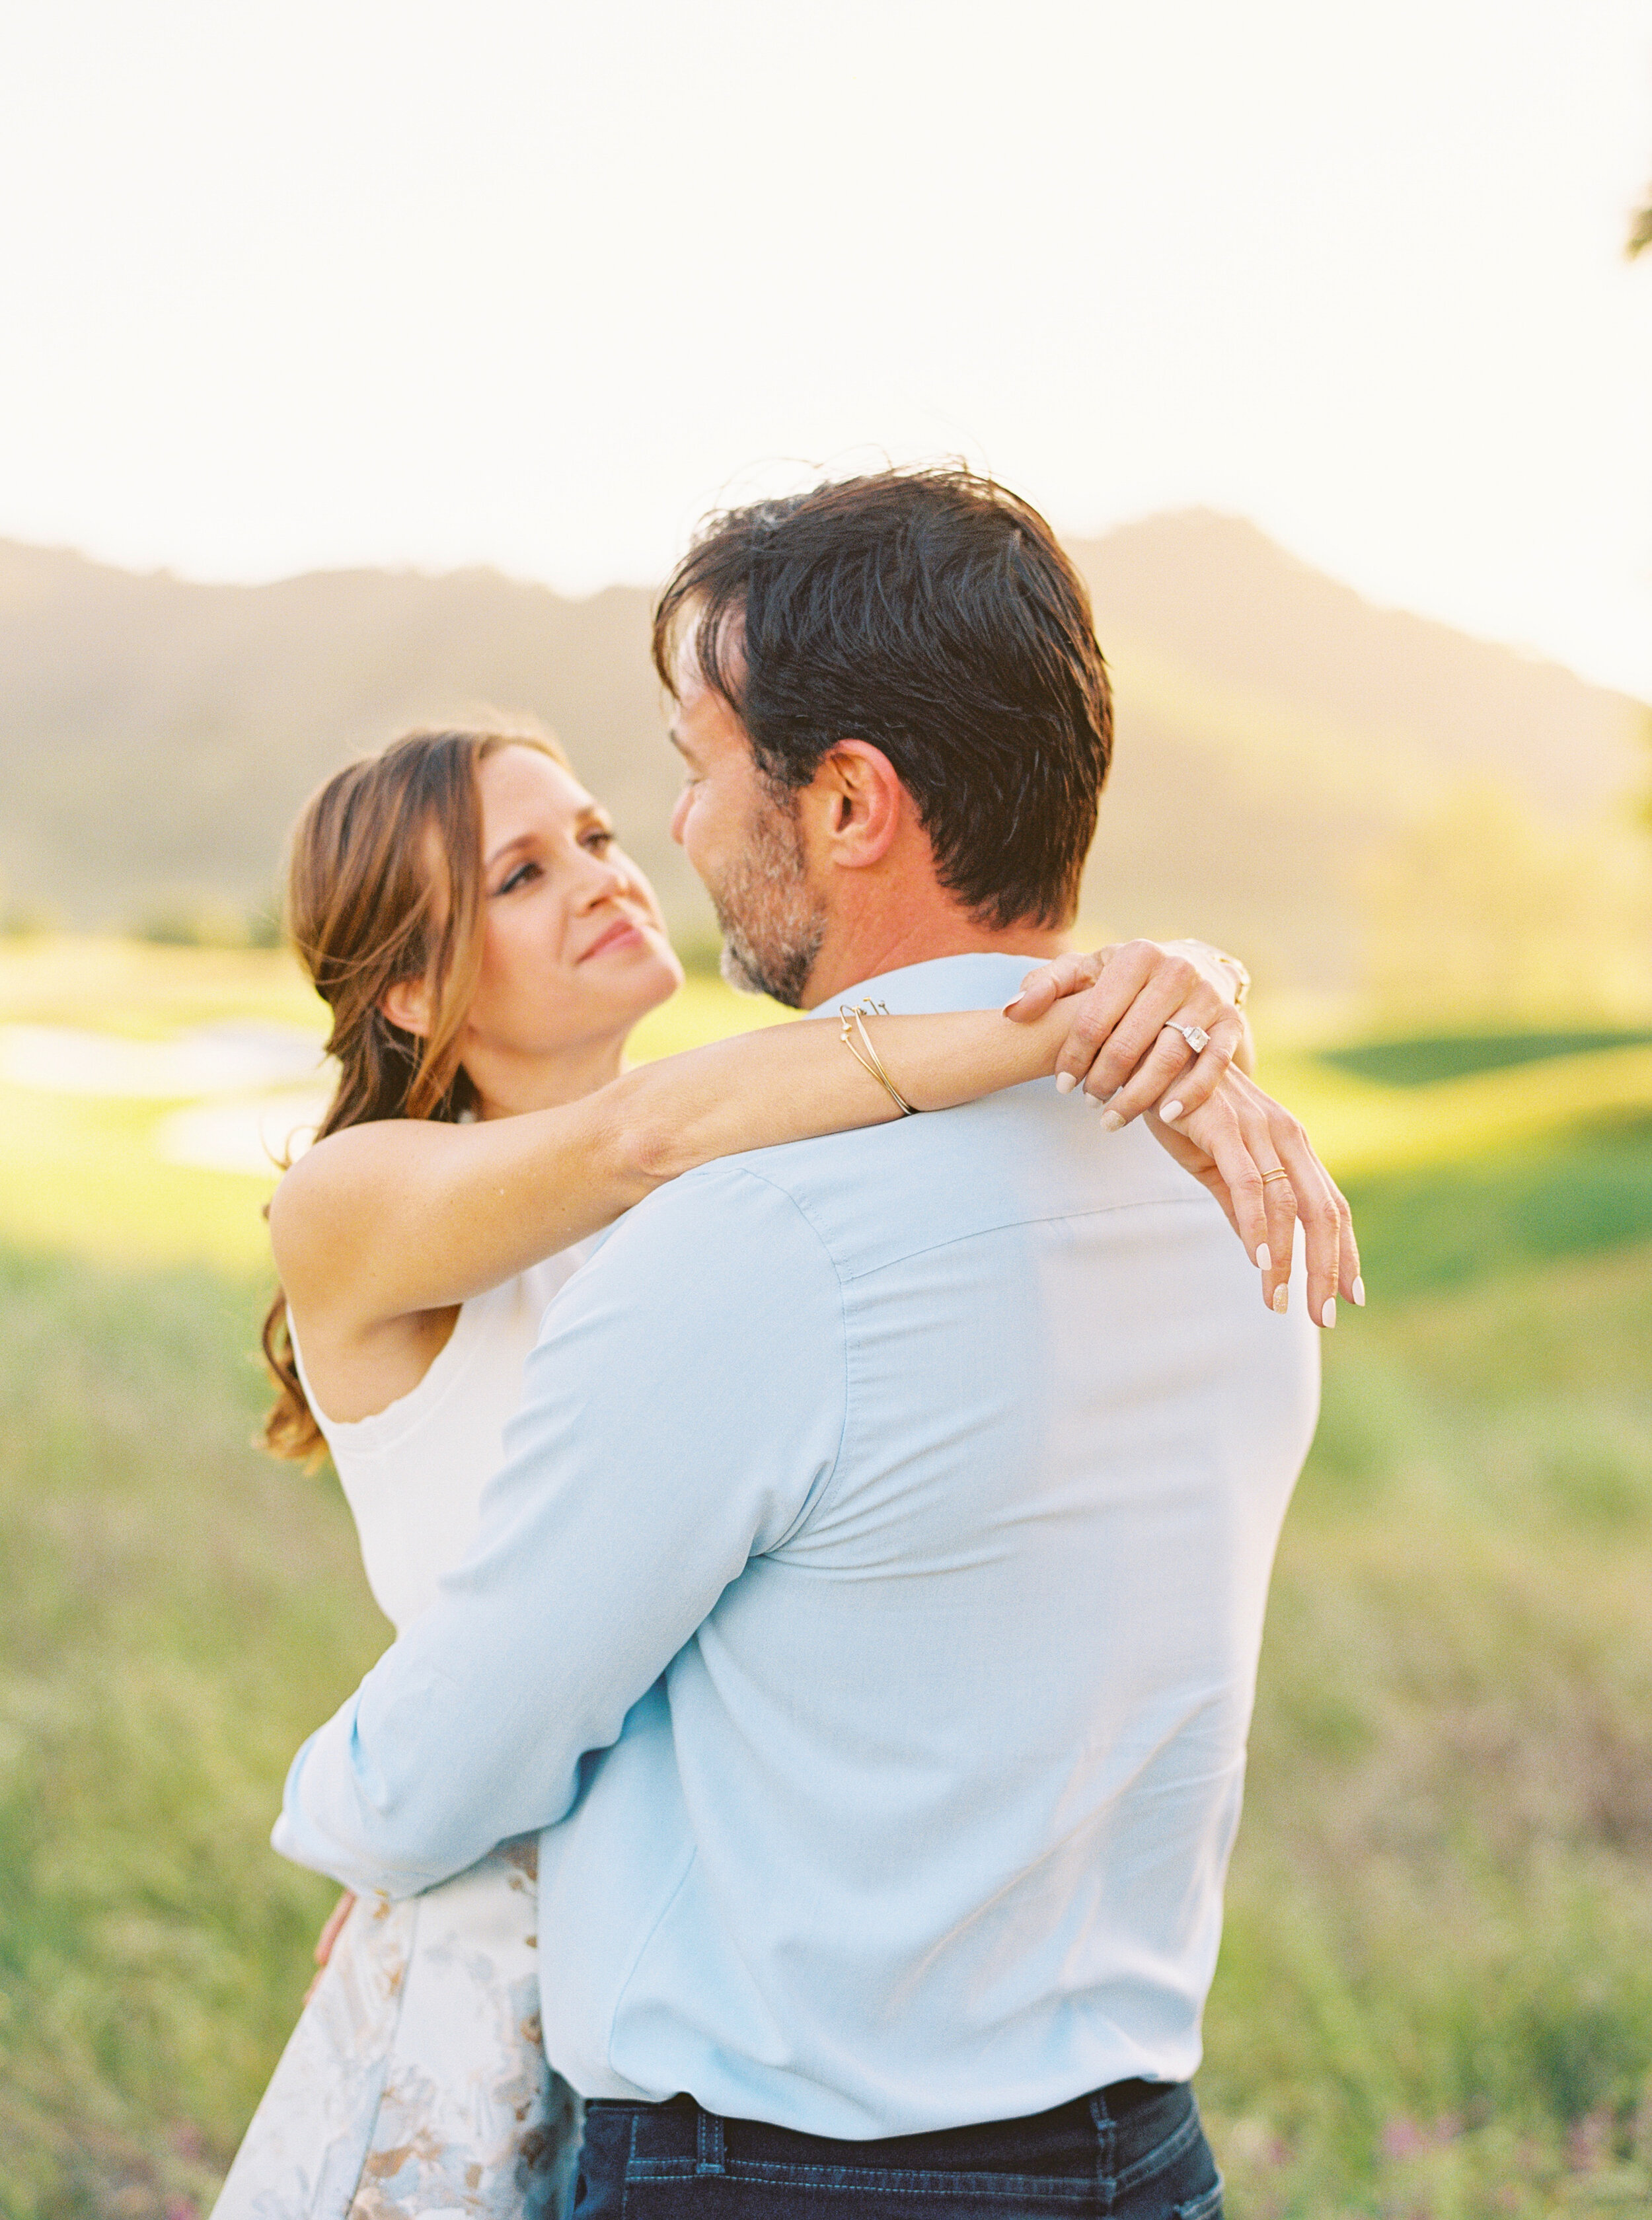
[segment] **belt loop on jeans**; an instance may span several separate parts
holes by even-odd
[[[725,2124],[722,2117],[708,2112],[704,2108],[696,2106],[696,2176],[721,2176],[726,2171]]]
[[[1117,2160],[1117,2126],[1107,2101],[1107,2092],[1103,2090],[1094,2092],[1087,2100],[1096,2139],[1095,2166],[1095,2192],[1103,2209],[1111,2211]]]

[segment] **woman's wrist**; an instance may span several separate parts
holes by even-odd
[[[1231,1004],[1236,1010],[1244,1010],[1251,986],[1251,976],[1242,960],[1228,952],[1219,950],[1213,950],[1218,965],[1232,975],[1234,984]]]
[[[918,1110],[933,1111],[959,1107],[994,1092],[1053,1075],[1067,1035],[1070,1014],[1060,1001],[1035,1021],[1013,1022],[996,1012],[960,1012],[927,1017],[878,1015],[867,1018],[868,1028],[902,1095]],[[925,1036],[932,1027],[935,1038],[926,1045]]]
[[[1185,938],[1165,945],[1183,951],[1199,969],[1209,985],[1234,1009],[1243,1010],[1250,991],[1252,979],[1243,960],[1200,939]]]
[[[1054,1076],[1058,1069],[1061,1053],[1068,1040],[1072,1022],[1071,995],[1057,1001],[1044,1014],[1032,1022],[1014,1022],[995,1013],[993,1020],[994,1045],[1005,1052],[1011,1076],[1001,1084],[1023,1084],[1032,1080]]]

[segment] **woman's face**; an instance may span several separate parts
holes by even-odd
[[[616,844],[608,815],[562,764],[530,746],[507,746],[486,758],[477,770],[483,830],[484,939],[481,975],[462,1034],[462,1059],[485,1101],[502,1107],[528,1107],[537,1065],[552,1082],[560,1076],[589,1084],[609,1073],[585,1074],[587,1061],[614,1057],[634,1022],[674,992],[683,978],[652,892],[642,872]]]

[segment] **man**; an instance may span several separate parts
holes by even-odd
[[[1107,1137],[1041,1085],[970,1107],[706,1167],[633,1211],[552,1306],[471,1558],[293,1767],[277,1846],[353,1885],[405,1894],[465,1868],[498,1839],[539,1826],[546,2050],[590,2105],[577,2214],[1216,2214],[1221,2190],[1188,2086],[1214,1962],[1272,1550],[1314,1419],[1317,1375],[1307,1320],[1269,1316],[1215,1203],[1137,1127]],[[661,602],[656,643],[686,774],[673,829],[717,901],[734,971],[801,1007],[874,1000],[896,1011],[1002,1004],[1070,923],[1110,748],[1107,686],[1082,583],[1034,512],[964,473],[887,474],[726,517],[693,549]],[[1337,1273],[1334,1232],[1308,1302],[1322,1319]]]

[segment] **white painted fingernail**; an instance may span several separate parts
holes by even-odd
[[[1337,1300],[1333,1297],[1326,1300],[1322,1309],[1321,1325],[1325,1330],[1334,1329],[1337,1322]]]
[[[1265,1274],[1272,1269],[1271,1250],[1266,1244],[1258,1244],[1256,1253],[1256,1263],[1258,1269]]]
[[[1085,1107],[1094,1109],[1100,1107],[1100,1098],[1087,1088],[1080,1098]]]
[[[1063,1094],[1069,1093],[1078,1085],[1077,1077],[1073,1072],[1063,1070],[1056,1075],[1056,1085],[1057,1092]]]
[[[1183,1114],[1183,1106],[1180,1101],[1173,1101],[1163,1105],[1158,1113],[1163,1122],[1173,1123]]]
[[[1288,1304],[1288,1285],[1281,1284],[1275,1292],[1272,1306],[1275,1313],[1281,1316],[1287,1313]]]
[[[1126,1121],[1121,1113],[1110,1108],[1105,1112],[1101,1121],[1103,1128],[1111,1132],[1121,1130]]]
[[[1019,1007],[1025,995],[1019,993],[1016,996],[1004,1006],[1001,1013],[1008,1017]]]
[[[1353,1299],[1356,1306],[1364,1307],[1366,1301],[1366,1294],[1362,1277],[1356,1275],[1352,1284],[1351,1291]]]

